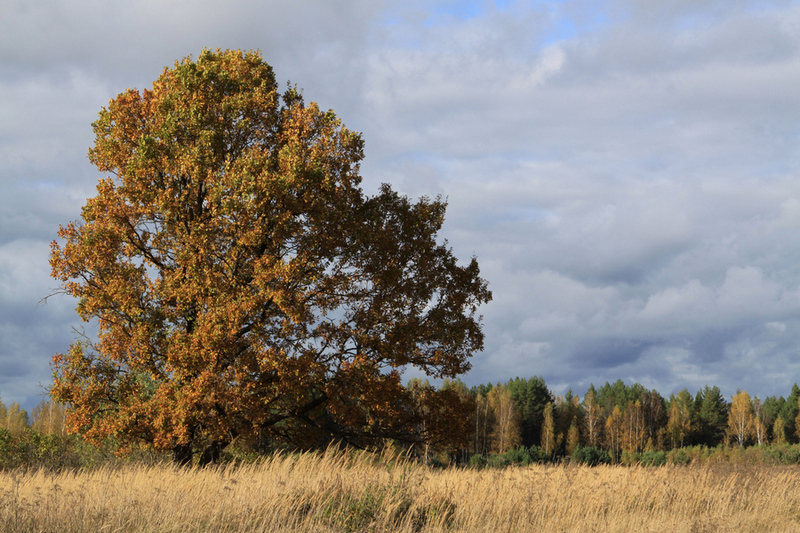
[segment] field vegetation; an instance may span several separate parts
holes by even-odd
[[[121,456],[118,442],[109,438],[98,447],[65,430],[65,407],[45,400],[29,415],[16,404],[0,407],[0,531],[27,532],[193,532],[324,531],[367,532],[392,531],[672,531],[681,532],[768,531],[800,532],[800,444],[777,440],[769,444],[741,445],[734,441],[676,447],[623,448],[617,454],[601,440],[594,447],[582,431],[571,454],[524,443],[510,432],[515,447],[503,452],[493,444],[499,442],[497,428],[487,431],[489,447],[476,454],[474,449],[446,451],[424,446],[388,446],[382,454],[335,450],[293,453],[288,449],[255,450],[244,442],[226,449],[217,467],[177,467],[169,453],[134,447]],[[555,426],[544,421],[541,433],[546,436]]]
[[[20,532],[246,532],[509,531],[715,532],[734,531],[785,532],[800,531],[800,469],[795,466],[768,466],[725,462],[691,466],[666,465],[658,468],[639,466],[532,465],[503,468],[432,468],[386,452],[382,455],[329,450],[302,454],[276,454],[253,463],[201,468],[181,468],[168,463],[152,464],[135,463],[80,470],[7,470],[0,473],[0,530]]]

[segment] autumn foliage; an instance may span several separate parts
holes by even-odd
[[[449,426],[442,407],[459,401],[454,391],[424,391],[422,407],[400,382],[402,368],[413,365],[432,377],[453,377],[469,369],[469,356],[484,345],[477,308],[492,297],[474,259],[461,267],[446,243],[436,243],[447,206],[439,199],[412,202],[384,185],[376,196],[366,196],[360,187],[359,164],[363,156],[362,136],[345,128],[331,111],[323,112],[290,87],[281,95],[272,69],[257,52],[205,51],[195,60],[187,58],[166,69],[149,90],[130,89],[111,100],[93,125],[96,140],[88,158],[105,176],[81,212],[82,221],[61,227],[51,253],[52,274],[65,292],[77,298],[80,317],[98,324],[97,342],[74,342],[67,353],[55,355],[53,397],[69,405],[68,426],[95,442],[111,436],[130,442],[144,441],[184,462],[200,451],[210,461],[235,437],[289,443],[304,447],[323,445],[335,437],[362,446],[379,437],[420,440],[415,428],[425,427],[425,440],[470,429]],[[435,413],[435,423],[424,423],[424,413]]]

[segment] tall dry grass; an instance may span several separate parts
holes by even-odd
[[[81,472],[0,472],[0,532],[313,532],[425,531],[492,532],[526,531],[549,532],[787,532],[800,531],[800,469],[793,467],[603,467],[537,466],[492,470],[433,470],[411,463],[333,452],[292,456],[276,456],[261,464],[183,471],[166,465],[110,468]]]

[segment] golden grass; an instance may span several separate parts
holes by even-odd
[[[306,532],[373,531],[542,532],[800,532],[800,468],[731,466],[642,468],[638,467],[609,467],[537,466],[492,470],[433,470],[414,464],[331,452],[318,454],[276,456],[260,464],[212,469],[179,470],[167,465],[108,468],[84,472],[0,472],[0,532]]]

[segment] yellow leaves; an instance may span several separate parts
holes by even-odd
[[[750,395],[745,391],[741,391],[733,396],[728,418],[728,431],[729,437],[737,443],[742,448],[745,443],[753,434],[756,427],[756,420],[754,416]]]
[[[366,198],[359,187],[363,139],[343,126],[333,112],[321,112],[316,104],[306,105],[297,91],[290,90],[280,99],[273,72],[257,52],[204,50],[196,62],[187,57],[164,72],[149,90],[128,90],[110,102],[93,125],[96,139],[89,158],[101,170],[114,176],[101,179],[83,211],[84,224],[71,224],[58,231],[65,244],[52,243],[51,267],[65,290],[80,298],[79,313],[85,318],[100,321],[96,355],[54,358],[59,394],[75,402],[79,429],[96,436],[119,434],[145,439],[161,448],[239,433],[275,430],[275,438],[315,440],[315,426],[402,429],[405,392],[394,369],[411,364],[434,376],[452,376],[469,368],[468,355],[482,346],[483,336],[474,307],[492,298],[474,263],[460,268],[446,245],[435,242],[446,208],[439,199],[412,203],[385,186],[378,197]],[[443,396],[431,396],[429,401],[439,409]]]

